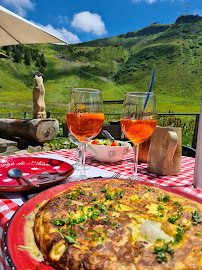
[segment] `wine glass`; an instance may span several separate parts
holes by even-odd
[[[70,101],[68,106],[66,118],[68,127],[70,131],[82,144],[81,167],[81,172],[80,177],[79,175],[80,180],[87,178],[85,172],[85,154],[86,144],[93,138],[101,131],[104,120],[103,105],[102,96],[100,91],[95,89],[75,88],[71,90]]]
[[[69,131],[68,136],[69,139],[73,144],[77,145],[76,152],[77,157],[76,161],[73,165],[76,170],[80,170],[81,168],[81,164],[82,148],[82,143],[70,132]],[[85,170],[91,169],[90,168],[90,166],[86,164],[85,165]]]
[[[122,130],[125,135],[134,145],[134,167],[133,174],[129,179],[143,181],[137,176],[138,155],[139,149],[139,145],[146,140],[151,137],[156,127],[157,123],[157,117],[156,98],[153,93],[143,92],[128,92],[125,96],[125,100],[124,100],[121,118],[120,122]]]

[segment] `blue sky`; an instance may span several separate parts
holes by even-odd
[[[174,23],[178,16],[187,14],[202,15],[202,0],[0,0],[0,5],[14,12],[41,27],[47,31],[67,42],[69,44],[88,41],[100,38],[114,36],[143,28],[157,21],[160,24],[169,24]],[[185,6],[189,7],[186,12]],[[184,4],[189,3],[189,5]]]

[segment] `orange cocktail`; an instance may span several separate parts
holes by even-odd
[[[125,96],[125,100],[124,100],[122,112],[120,121],[122,130],[125,135],[134,145],[133,150],[134,148],[134,167],[133,174],[130,178],[134,180],[138,180],[141,181],[137,174],[138,159],[139,145],[151,137],[156,127],[157,123],[157,117],[156,98],[154,94],[149,92],[128,92]]]
[[[67,113],[66,118],[67,123],[68,127],[73,134],[78,138],[78,140],[82,142],[82,143],[87,142],[96,136],[101,131],[104,120],[104,114],[102,113]]]
[[[143,142],[149,138],[153,133],[155,129],[157,124],[157,120],[145,120],[127,119],[121,119],[121,126],[122,130],[125,135],[133,144],[137,145]]]
[[[102,96],[100,91],[96,89],[82,88],[76,88],[72,90],[70,96],[70,101],[68,105],[66,117],[67,125],[71,133],[82,143],[81,166],[81,172],[77,180],[86,179],[85,168],[85,154],[86,144],[93,138],[101,131],[104,120],[103,105]]]

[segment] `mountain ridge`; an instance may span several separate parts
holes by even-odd
[[[46,101],[47,109],[53,111],[66,111],[65,106],[59,106],[58,103],[64,104],[68,102],[69,94],[72,87],[80,87],[97,88],[101,90],[104,100],[120,100],[124,99],[124,94],[129,91],[147,91],[153,69],[156,69],[153,91],[157,96],[159,112],[199,112],[202,80],[201,81],[202,37],[202,17],[191,15],[177,17],[176,23],[166,25],[154,23],[139,30],[111,37],[99,39],[78,44],[73,44],[66,46],[48,44],[36,45],[25,45],[29,48],[37,48],[41,54],[44,54],[47,65],[40,69],[32,60],[30,65],[25,65],[23,61],[17,63],[10,61],[0,60],[0,75],[3,79],[0,83],[0,88],[2,100],[9,104],[15,104],[16,101],[27,110],[31,110],[32,90],[32,81],[35,74],[42,74],[44,79],[44,84],[46,91]],[[0,103],[0,111],[4,110]],[[13,100],[13,93],[15,93],[15,100]],[[118,106],[115,110],[120,110]]]

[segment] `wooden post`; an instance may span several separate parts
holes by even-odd
[[[63,136],[68,136],[69,128],[68,130],[67,123],[63,123]]]
[[[199,124],[199,117],[200,119],[199,114],[196,115],[195,125],[193,137],[192,142],[192,148],[196,149],[197,141],[198,128]]]

